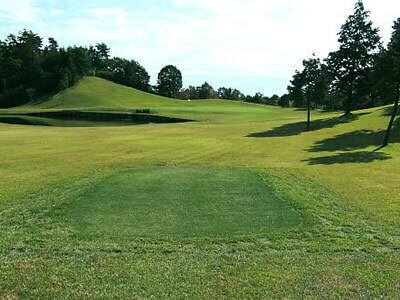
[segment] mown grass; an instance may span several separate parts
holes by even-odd
[[[154,108],[159,114],[199,120],[193,123],[161,124],[96,128],[69,128],[0,124],[0,288],[0,298],[215,298],[312,298],[397,299],[400,289],[400,198],[399,148],[400,125],[396,124],[391,145],[376,152],[388,121],[387,108],[364,110],[344,119],[339,113],[313,113],[312,131],[305,131],[304,112],[293,110],[219,100],[194,101],[188,102],[143,95],[138,97],[138,92],[94,78],[87,78],[76,87],[43,103],[2,111],[9,114],[24,111],[70,109],[126,111],[135,108]],[[117,191],[134,187],[111,181],[126,176],[127,180],[147,170],[157,170],[155,177],[169,171],[198,170],[239,170],[238,182],[232,181],[227,185],[250,194],[260,188],[260,198],[265,191],[292,209],[294,215],[301,216],[299,224],[282,229],[254,232],[252,218],[225,228],[225,233],[218,236],[210,234],[213,225],[205,232],[195,232],[189,221],[177,231],[170,228],[164,236],[150,227],[147,236],[137,234],[136,228],[126,229],[129,217],[112,223],[108,216],[104,224],[98,219],[93,227],[79,224],[100,215],[111,216],[119,210],[124,217],[132,206],[121,206],[118,200],[127,195]],[[110,205],[106,195],[112,187],[116,187],[114,206],[89,210],[89,200]],[[159,185],[171,183],[169,193],[150,191],[157,197],[176,194],[179,185],[173,186],[174,178],[168,178]],[[190,190],[190,182],[183,187],[184,194],[193,198],[209,192],[200,185],[198,192]],[[214,177],[200,176],[211,188]],[[236,224],[243,231],[238,235],[234,234]],[[151,181],[134,184],[151,187]],[[166,215],[156,211],[161,221]],[[260,216],[266,212],[261,210],[253,212]],[[182,182],[196,178],[193,174]],[[257,181],[252,174],[259,174]]]
[[[114,237],[120,235],[133,238],[142,237],[150,237],[158,239],[196,237],[230,237],[261,234],[266,232],[283,230],[300,225],[302,217],[292,208],[273,194],[258,173],[246,170],[223,168],[155,167],[151,168],[142,168],[115,174],[104,179],[76,199],[69,205],[59,210],[60,217],[75,226],[78,232],[102,238],[106,235]]]

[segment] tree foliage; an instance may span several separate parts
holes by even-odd
[[[350,113],[353,109],[362,108],[363,100],[370,92],[370,87],[369,76],[374,64],[375,56],[381,45],[377,27],[375,29],[369,18],[370,13],[364,9],[363,1],[359,0],[355,5],[354,12],[341,27],[338,40],[340,45],[339,50],[330,53],[327,60],[329,69],[333,77],[333,88],[345,98],[344,107],[346,114]]]
[[[104,69],[98,72],[98,76],[115,82],[121,84],[138,89],[144,91],[148,92],[150,89],[150,77],[148,73],[144,67],[134,60],[128,60],[118,57],[107,60],[107,68]]]
[[[179,96],[179,92],[182,87],[182,75],[180,70],[176,67],[172,65],[168,65],[161,69],[158,75],[158,91],[160,95],[172,98],[176,98]]]
[[[58,44],[54,38],[49,38],[48,43],[44,46],[43,40],[39,35],[27,30],[23,30],[17,35],[9,35],[4,41],[0,41],[0,107],[9,107],[19,105],[32,100],[34,96],[46,93],[57,92],[75,84],[81,77],[88,74],[91,68],[91,58],[88,49],[80,47],[59,48]]]
[[[110,49],[105,43],[99,43],[88,48],[75,46],[66,48],[60,47],[57,41],[50,37],[46,43],[38,34],[24,29],[16,35],[10,34],[4,41],[0,41],[0,107],[10,107],[20,105],[33,100],[35,96],[61,91],[77,83],[85,75],[97,75],[131,87],[146,91],[150,91],[150,77],[145,68],[135,61],[118,58],[110,58]]]
[[[383,51],[379,57],[376,67],[377,72],[380,76],[380,80],[379,83],[384,87],[381,87],[381,92],[389,99],[395,103],[385,137],[383,142],[383,146],[386,146],[389,142],[390,135],[395,119],[397,115],[400,97],[400,18],[394,22],[392,36],[387,48],[387,50]]]

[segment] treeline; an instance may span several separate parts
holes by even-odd
[[[355,110],[395,103],[392,115],[383,144],[384,147],[388,144],[390,133],[397,113],[400,94],[400,18],[394,22],[392,36],[386,48],[382,45],[379,29],[374,27],[370,17],[370,12],[366,10],[362,0],[358,0],[355,5],[353,14],[350,15],[342,26],[338,34],[339,49],[329,53],[328,57],[322,60],[314,55],[310,58],[303,60],[303,67],[302,71],[296,71],[288,87],[288,99],[295,107],[306,107],[308,111],[307,126],[310,128],[311,108],[319,108],[333,110],[343,110],[346,116]]]
[[[25,29],[17,35],[10,34],[4,41],[0,41],[0,107],[12,107],[32,101],[34,97],[58,92],[74,85],[84,76],[98,76],[148,92],[155,92],[149,84],[150,77],[145,69],[138,62],[116,57],[110,58],[110,49],[106,44],[101,43],[88,47],[60,47],[54,38],[50,38],[45,42],[39,35]]]
[[[348,115],[354,110],[390,104],[399,97],[399,64],[400,58],[399,54],[400,18],[394,22],[391,40],[386,48],[382,45],[379,29],[374,27],[370,17],[370,12],[365,9],[362,0],[358,0],[355,5],[354,11],[342,26],[338,34],[339,49],[329,53],[328,57],[321,59],[314,55],[310,58],[303,60],[303,67],[302,71],[296,71],[288,87],[288,98],[291,104],[296,107],[313,108],[320,108],[328,110],[342,110]]]
[[[49,93],[62,90],[74,84],[83,76],[90,73],[92,62],[94,58],[93,49],[89,49],[82,47],[76,47],[60,48],[57,43],[53,38],[49,39],[47,45],[43,46],[43,39],[30,31],[25,30],[16,35],[9,35],[4,41],[0,41],[0,107],[7,107],[19,105],[31,100],[37,95]]]
[[[97,76],[144,91],[171,97],[178,97],[182,84],[182,74],[175,66],[167,66],[160,71],[157,86],[151,86],[149,73],[137,61],[116,57],[110,58],[110,49],[105,43],[99,43],[94,46],[86,47],[60,47],[54,38],[49,38],[46,42],[37,34],[24,29],[16,35],[11,34],[4,40],[0,40],[0,108],[6,108],[21,105],[31,101],[36,97],[61,91],[74,85],[84,76]]]
[[[289,106],[288,96],[280,97],[274,94],[271,98],[257,92],[254,96],[244,94],[237,89],[222,87],[216,90],[207,82],[198,87],[192,86],[182,89],[182,72],[174,66],[168,65],[159,71],[157,83],[153,87],[150,83],[150,77],[147,71],[139,62],[118,57],[110,57],[110,47],[103,43],[99,43],[94,46],[84,47],[60,47],[54,38],[50,38],[46,41],[36,33],[24,29],[16,35],[10,34],[4,41],[0,40],[0,108],[11,107],[21,105],[31,101],[36,97],[61,91],[76,84],[84,76],[96,76],[147,92],[180,99],[223,99],[263,104]]]
[[[200,86],[190,86],[181,90],[179,94],[179,98],[182,99],[200,100],[201,99],[221,99],[237,101],[241,101],[269,105],[279,105],[284,107],[289,105],[289,100],[288,95],[284,95],[281,97],[275,94],[270,97],[266,96],[259,92],[255,93],[254,96],[244,94],[237,89],[224,87],[221,87],[216,90],[207,82],[206,82]]]
[[[97,76],[121,84],[144,91],[168,97],[183,99],[204,99],[217,98],[265,104],[277,105],[280,98],[276,95],[270,98],[258,93],[253,96],[245,95],[236,89],[222,87],[216,90],[206,82],[198,87],[190,86],[182,90],[182,75],[179,69],[171,65],[166,66],[159,72],[157,83],[153,87],[150,83],[150,76],[144,67],[136,61],[117,57],[110,57],[110,49],[105,43],[99,43],[94,46],[84,47],[60,47],[54,38],[50,38],[46,41],[36,33],[24,29],[16,35],[10,34],[4,41],[0,40],[0,107],[4,108],[21,105],[31,101],[36,97],[61,91],[76,84],[84,76]]]

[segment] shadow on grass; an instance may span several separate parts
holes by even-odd
[[[395,105],[393,105],[380,109],[383,111],[383,115],[387,117],[391,117],[393,112],[394,106]],[[398,116],[400,116],[400,110],[398,110],[397,115]]]
[[[59,93],[57,92],[52,92],[54,93],[49,93],[35,97],[36,98],[32,100],[34,101],[29,102],[29,105],[34,106],[39,105],[46,102],[50,100]]]
[[[380,152],[358,151],[356,152],[342,153],[331,156],[328,156],[312,158],[302,161],[308,162],[309,165],[322,165],[320,164],[327,165],[339,164],[350,163],[368,163],[379,160],[387,160],[393,158],[385,153]]]
[[[279,137],[300,135],[301,133],[306,132],[319,130],[327,128],[332,128],[338,125],[347,123],[358,120],[360,116],[365,115],[370,113],[361,113],[357,114],[345,115],[342,116],[326,119],[317,120],[311,121],[311,128],[307,129],[307,122],[301,122],[286,124],[282,126],[274,128],[268,131],[264,132],[253,133],[246,136],[247,137],[256,138]]]
[[[384,137],[385,131],[357,130],[359,131],[355,131],[335,136],[335,137],[316,142],[314,146],[306,151],[312,152],[337,151],[350,151],[358,149],[362,149],[366,148],[370,146],[374,146],[379,147],[382,143]]]
[[[386,131],[386,130],[375,131],[369,130],[358,130],[352,132],[341,134],[331,138],[316,142],[308,151],[310,152],[335,151],[351,151],[359,149],[363,149],[371,146],[380,147],[382,144]],[[390,143],[400,143],[400,119],[397,119],[392,130],[391,134]]]
[[[330,156],[312,158],[305,160],[310,165],[324,164],[327,165],[349,163],[367,163],[379,160],[387,160],[392,158],[392,157],[382,152],[377,152],[382,149],[382,144],[386,131],[386,130],[375,131],[369,130],[359,130],[342,134],[317,142],[309,149],[306,151],[313,152],[323,152],[348,151]],[[396,119],[391,135],[390,143],[400,143],[400,119]],[[357,150],[361,150],[371,146],[378,147],[373,151],[356,151]],[[355,151],[357,152],[349,152],[351,151]]]

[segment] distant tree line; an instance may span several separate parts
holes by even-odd
[[[0,107],[8,107],[23,104],[31,100],[37,95],[59,91],[73,85],[83,76],[90,74],[93,57],[91,50],[83,47],[76,47],[60,48],[57,43],[53,38],[49,38],[48,42],[45,46],[41,37],[31,31],[24,30],[17,35],[9,35],[4,41],[0,41]]]
[[[59,92],[74,85],[84,76],[97,76],[121,84],[144,91],[168,97],[182,99],[222,99],[272,105],[289,106],[289,99],[287,95],[280,97],[276,95],[269,97],[257,92],[254,96],[246,95],[234,88],[221,87],[216,90],[207,82],[198,87],[192,86],[182,89],[182,73],[176,66],[168,65],[159,71],[157,83],[154,87],[150,83],[150,77],[147,71],[139,62],[123,58],[110,56],[110,48],[104,43],[99,43],[94,46],[84,47],[75,46],[66,48],[60,47],[54,38],[50,38],[46,41],[36,33],[24,29],[16,35],[11,34],[4,40],[0,40],[0,108],[11,107],[21,105],[31,101],[35,98],[40,96]]]
[[[136,61],[117,57],[110,58],[110,49],[105,43],[99,43],[94,46],[86,47],[60,47],[54,38],[50,38],[46,41],[36,33],[24,29],[16,35],[10,33],[5,40],[0,40],[0,108],[6,108],[21,105],[31,101],[36,97],[59,92],[74,85],[84,76],[97,76],[144,91],[171,97],[178,97],[182,84],[182,74],[176,67],[169,65],[161,70],[158,77],[158,83],[155,87],[150,85],[150,77],[146,69]]]
[[[284,95],[281,97],[275,95],[268,97],[259,92],[255,93],[254,96],[244,94],[237,89],[224,87],[221,87],[216,90],[207,82],[206,82],[199,86],[190,86],[181,90],[179,96],[180,99],[189,99],[193,100],[210,99],[221,99],[246,102],[269,105],[279,105],[285,107],[289,106],[289,102],[288,95]]]

